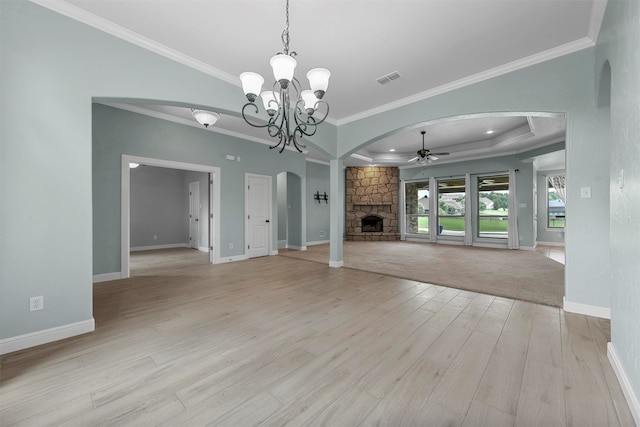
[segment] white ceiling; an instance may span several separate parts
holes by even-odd
[[[330,68],[332,75],[325,99],[330,105],[330,121],[338,125],[591,46],[596,38],[606,5],[605,0],[290,0],[290,26],[291,48],[297,52],[298,67],[296,73],[301,79],[309,68],[321,67]],[[199,69],[231,83],[239,85],[238,75],[244,71],[256,71],[271,81],[269,57],[282,50],[280,36],[285,24],[285,3],[281,0],[33,0],[38,3]],[[387,161],[398,164],[421,146],[420,128],[427,130],[426,147],[451,152],[451,161],[475,157],[517,151],[554,142],[564,134],[564,120],[552,117],[538,118],[532,133],[532,119],[522,116],[469,118],[458,123],[446,122],[405,130],[375,143],[359,153],[373,161],[382,160],[391,147],[404,155]],[[269,140],[265,135],[252,134],[249,126],[225,116],[215,125],[220,131],[245,134],[252,139]],[[396,70],[402,77],[385,85],[377,84],[376,79]],[[246,99],[238,87],[238,111]],[[482,132],[489,128],[497,131],[489,138]],[[522,136],[526,126],[530,127],[529,138]],[[308,156],[324,158],[310,149]]]

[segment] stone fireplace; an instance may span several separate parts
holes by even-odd
[[[357,241],[370,240],[399,240],[400,234],[398,230],[398,168],[392,167],[347,167],[346,172],[346,216],[347,240]]]

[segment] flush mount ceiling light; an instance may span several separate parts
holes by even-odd
[[[329,112],[329,105],[322,99],[327,89],[331,73],[326,68],[318,68],[310,70],[307,75],[312,90],[301,90],[301,86],[294,73],[297,62],[294,57],[297,56],[296,52],[289,52],[289,1],[286,0],[286,25],[281,37],[285,52],[280,52],[271,58],[270,62],[275,80],[271,89],[260,93],[265,79],[255,72],[244,72],[239,76],[242,83],[243,90],[249,102],[242,107],[242,116],[249,125],[260,128],[266,128],[270,136],[278,139],[278,143],[270,147],[271,149],[279,147],[281,152],[288,146],[292,146],[300,152],[307,147],[300,142],[301,137],[314,135],[318,125],[324,122]],[[249,108],[257,114],[259,109],[255,102],[259,95],[262,99],[263,105],[269,117],[267,124],[254,123],[248,117],[245,111]],[[317,119],[313,115],[320,107],[324,112],[321,118]]]
[[[220,119],[220,115],[217,113],[204,110],[195,109],[191,109],[192,114],[197,121],[206,128],[213,125]]]
[[[418,164],[425,165],[432,162],[434,160],[438,160],[438,156],[445,155],[449,155],[449,152],[433,153],[429,151],[431,150],[425,149],[425,142],[424,140],[426,131],[421,131],[422,139],[422,149],[417,151],[417,155],[407,162],[412,162],[417,161]]]

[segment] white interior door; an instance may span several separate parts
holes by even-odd
[[[246,174],[246,213],[247,213],[245,230],[246,250],[247,257],[250,258],[269,255],[271,225],[270,221],[271,207],[271,177],[262,175]]]
[[[199,237],[199,219],[200,209],[199,194],[200,196],[199,187],[199,181],[189,183],[189,247],[198,249]]]

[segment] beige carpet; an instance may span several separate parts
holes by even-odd
[[[344,242],[344,267],[362,270],[434,284],[499,296],[539,303],[561,308],[564,292],[564,265],[549,259],[534,251],[479,248],[441,244],[402,242],[350,242]],[[307,251],[280,250],[280,255],[329,264],[329,244],[309,246]]]

